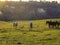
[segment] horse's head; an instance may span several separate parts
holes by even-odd
[[[46,21],[46,24],[50,23],[48,22],[50,21]]]

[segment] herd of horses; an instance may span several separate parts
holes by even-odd
[[[60,22],[58,21],[46,21],[46,24],[48,24],[48,27],[51,28],[59,28],[60,24]]]
[[[13,25],[13,27],[17,28],[18,24],[18,22],[14,22]],[[34,23],[30,22],[30,28],[33,28],[33,24]],[[24,28],[24,26],[20,27],[23,28]]]
[[[60,22],[58,21],[53,21],[49,20],[51,21],[46,21],[46,24],[48,24],[48,27],[51,28],[59,28],[60,24]],[[19,22],[14,22],[13,25],[13,27],[16,27],[17,29],[18,23]],[[30,28],[33,28],[33,24],[34,23],[30,22]]]

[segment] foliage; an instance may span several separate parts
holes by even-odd
[[[2,14],[0,14],[0,20],[7,21],[20,20],[28,20],[35,19],[33,20],[37,19],[41,19],[54,18],[60,18],[60,4],[59,4],[55,2],[1,2],[0,5],[0,12],[2,12]]]

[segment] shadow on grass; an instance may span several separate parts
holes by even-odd
[[[28,30],[24,29],[20,29],[22,28],[16,30],[19,30],[17,31],[28,32],[41,32],[41,30],[37,30],[39,29],[35,30],[32,28],[28,28]]]
[[[60,30],[60,28],[56,28],[54,29]]]

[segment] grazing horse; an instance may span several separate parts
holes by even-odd
[[[56,25],[59,29],[60,22],[56,21]]]
[[[56,27],[57,23],[55,22],[50,21],[46,21],[46,25],[47,23],[50,29],[52,26],[52,28]]]
[[[13,27],[17,28],[18,24],[18,22],[14,22],[13,25]]]

